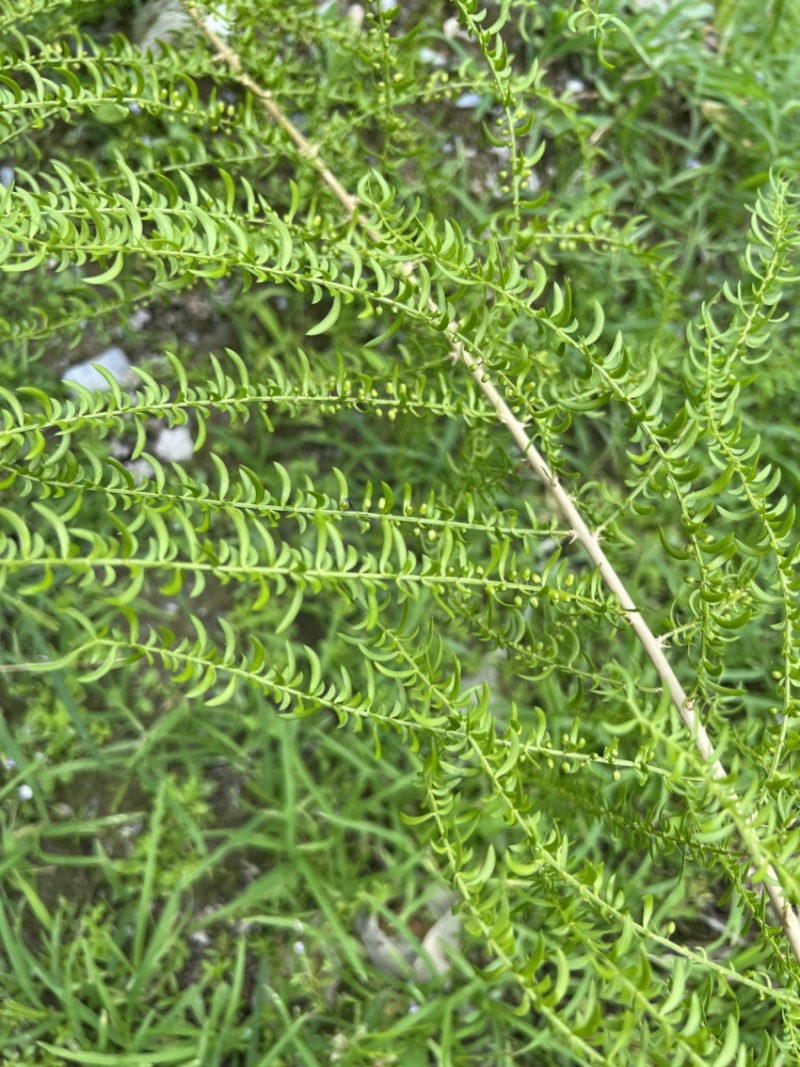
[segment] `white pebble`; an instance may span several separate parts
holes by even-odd
[[[355,31],[359,31],[361,28],[364,20],[365,14],[363,6],[358,3],[352,3],[348,9],[346,17],[352,25]]]
[[[472,109],[478,106],[482,100],[481,96],[475,93],[463,93],[455,102],[455,106],[460,109]]]
[[[579,79],[573,78],[566,81],[564,88],[567,93],[575,94],[579,94],[585,91],[586,87],[583,81]]]
[[[23,802],[31,800],[33,796],[33,790],[28,784],[24,784],[18,787],[18,797]]]
[[[421,62],[437,67],[445,66],[447,61],[444,56],[430,48],[424,47],[418,51],[418,57]]]
[[[461,36],[465,36],[456,17],[451,17],[444,22],[443,27],[443,33],[446,38],[451,40]]]
[[[145,308],[136,308],[131,314],[128,319],[128,326],[131,330],[138,331],[142,330],[152,318],[151,312]]]
[[[169,45],[175,44],[180,34],[193,25],[191,19],[178,0],[149,0],[140,10],[134,22],[134,37],[138,39],[139,46],[144,53],[148,50],[161,51],[159,42]]]
[[[444,949],[457,949],[459,945],[461,924],[458,916],[448,909],[434,924],[423,939],[422,946],[428,958],[418,957],[414,964],[414,969],[418,980],[423,981],[432,976],[431,967],[434,975],[442,976],[450,970],[451,963]]]
[[[151,477],[153,473],[153,469],[150,463],[143,456],[135,460],[131,460],[124,463],[124,468],[130,472],[134,480],[134,484],[138,486]]]
[[[128,376],[130,369],[130,363],[123,350],[117,346],[112,346],[96,356],[68,368],[62,377],[62,381],[82,386],[90,391],[99,391],[104,392],[109,390],[109,384],[103,376],[92,364],[98,364],[104,367],[118,383],[122,384]]]
[[[215,6],[214,12],[206,17],[205,22],[207,27],[224,41],[227,41],[231,33],[231,24],[227,3],[220,3]]]
[[[10,186],[14,179],[14,169],[8,166],[0,167],[0,184],[4,187]]]
[[[183,426],[176,426],[171,428],[163,428],[159,433],[154,445],[154,453],[160,459],[166,462],[186,462],[192,458],[194,450],[194,443],[187,427]]]
[[[305,954],[305,947],[302,941],[296,941],[293,945],[293,950],[296,954],[301,956]]]

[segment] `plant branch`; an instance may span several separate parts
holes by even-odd
[[[710,766],[715,780],[727,779],[727,772],[715,753],[714,745],[663,651],[661,643],[652,631],[600,545],[599,537],[590,530],[572,499],[530,439],[523,426],[493,384],[485,367],[465,350],[458,341],[453,323],[447,332],[452,345],[452,358],[464,364],[521,451],[527,463],[550,492],[559,510],[608,587],[618,599],[626,618],[653,665],[702,757]],[[321,158],[319,148],[307,140],[275,102],[270,91],[257,84],[243,69],[241,59],[209,26],[193,4],[183,0],[185,8],[220,60],[226,64],[237,82],[258,100],[266,114],[286,133],[302,157],[316,169],[327,186],[352,218],[362,226],[368,238],[374,242],[381,240],[358,209],[358,200],[345,189]],[[740,834],[757,871],[763,871],[766,891],[776,911],[795,958],[800,963],[800,921],[794,908],[787,899],[773,866],[766,862],[758,836],[752,828],[754,816],[745,819],[741,817]],[[732,787],[727,792],[727,799],[736,811],[741,812],[739,796]],[[440,311],[435,302],[428,300],[429,311],[439,316]]]

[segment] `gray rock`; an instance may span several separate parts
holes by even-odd
[[[469,35],[460,25],[457,17],[451,17],[444,22],[443,27],[443,34],[446,39],[452,40],[458,38],[469,39]]]
[[[159,51],[161,42],[170,46],[177,45],[182,33],[193,28],[192,20],[179,0],[151,0],[141,8],[134,22],[133,37],[143,51],[151,50]],[[206,26],[224,40],[231,34],[227,3],[218,3],[211,13],[203,15]]]
[[[447,65],[447,58],[443,55],[428,47],[421,47],[418,53],[418,57],[421,62],[437,67],[441,67]]]
[[[358,3],[352,3],[348,9],[346,17],[357,32],[361,29],[365,15],[364,9],[362,5]]]
[[[192,21],[178,0],[151,0],[141,8],[134,23],[133,35],[142,50],[158,50],[160,41],[170,46],[175,44],[180,34],[192,26]]]
[[[413,950],[398,938],[387,935],[381,929],[375,916],[371,915],[365,920],[357,921],[357,930],[370,962],[383,973],[393,978],[406,979],[411,976],[412,970]]]
[[[124,465],[127,470],[132,474],[135,485],[139,485],[148,480],[153,475],[153,469],[150,463],[143,456],[135,460],[127,461]]]
[[[97,364],[104,367],[120,385],[126,385],[130,370],[130,363],[124,351],[119,346],[112,346],[96,356],[82,362],[70,366],[62,376],[62,381],[82,386],[88,390],[105,392],[109,390],[109,384],[100,372],[92,364]]]
[[[192,458],[194,450],[194,443],[187,426],[177,426],[161,429],[155,441],[153,450],[155,455],[164,462],[186,462]]]
[[[449,910],[434,923],[423,940],[422,946],[426,955],[415,960],[414,971],[418,981],[424,981],[429,978],[446,975],[452,966],[445,949],[459,950],[461,923],[459,918]]]

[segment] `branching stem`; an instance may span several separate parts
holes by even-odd
[[[599,538],[592,533],[572,499],[528,436],[523,425],[494,386],[487,370],[457,342],[451,329],[448,333],[453,344],[452,357],[466,366],[482,393],[494,408],[501,423],[507,428],[528,464],[548,490],[574,535],[600,573],[606,585],[617,597],[627,620],[652,663],[703,759],[710,765],[714,779],[726,779],[729,775],[715,753],[714,745],[665,654],[662,647],[600,545]],[[303,159],[316,169],[324,182],[352,218],[361,225],[369,239],[378,243],[380,239],[359,209],[358,200],[349,193],[323,161],[318,147],[307,140],[275,102],[270,91],[260,86],[244,71],[240,57],[211,29],[195,6],[187,0],[183,0],[185,8],[195,24],[238,83],[256,98],[265,112],[289,137]],[[752,816],[741,823],[740,832],[756,871],[763,871],[766,891],[776,911],[795,958],[800,962],[800,921],[794,908],[787,899],[773,866],[766,863],[758,836],[752,828]],[[731,805],[741,811],[738,795],[731,786],[728,796]],[[428,308],[438,316],[442,312],[432,300]]]

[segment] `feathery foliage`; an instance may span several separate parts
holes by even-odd
[[[14,173],[0,195],[0,605],[4,626],[0,747],[5,764],[0,904],[0,1045],[5,1061],[32,1064],[526,1063],[776,1065],[800,1062],[800,966],[763,884],[800,904],[796,795],[800,612],[794,496],[799,483],[794,292],[800,243],[793,102],[800,70],[788,43],[800,6],[729,5],[512,0],[356,6],[235,0],[212,14],[245,80],[191,23],[144,49],[132,39],[135,6],[51,0],[0,0],[0,161]],[[134,379],[93,392],[58,381],[69,361],[91,357],[113,340],[133,355]],[[422,965],[403,977],[378,970],[356,934],[373,914]],[[461,944],[438,969],[420,945],[444,885],[463,928]],[[633,602],[623,603],[582,548],[562,492],[585,520]],[[679,709],[630,623],[641,611],[688,699]],[[163,427],[189,429],[195,454],[183,465],[159,459],[155,438]],[[525,428],[558,483],[540,485],[507,431]],[[707,729],[714,759],[699,753],[679,711]],[[357,215],[347,213],[333,183],[357,197]],[[489,382],[511,411],[498,420]]]

